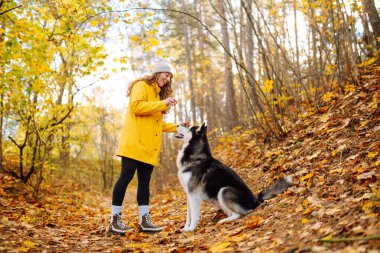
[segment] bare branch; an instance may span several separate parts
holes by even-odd
[[[20,148],[22,146],[18,144],[17,143],[11,136],[10,136],[7,137],[16,145],[16,146]]]
[[[0,12],[0,16],[15,9],[18,8],[22,7],[22,5],[20,5],[15,7],[14,7],[10,9],[6,10],[2,12]]]

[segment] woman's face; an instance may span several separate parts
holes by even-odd
[[[163,87],[168,83],[169,83],[172,77],[172,74],[167,72],[163,72],[161,73],[160,73],[157,79],[158,86],[162,88]]]

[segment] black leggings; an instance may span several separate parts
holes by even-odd
[[[121,206],[124,198],[127,187],[134,175],[137,168],[138,181],[137,198],[138,205],[149,205],[149,194],[150,196],[149,186],[152,172],[154,166],[149,164],[134,160],[130,158],[122,157],[122,167],[120,175],[115,185],[113,190],[112,205]]]

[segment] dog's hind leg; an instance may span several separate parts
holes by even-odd
[[[240,214],[236,213],[232,213],[230,216],[224,219],[218,221],[217,223],[222,223],[234,220],[240,217]]]
[[[238,204],[233,202],[235,196],[232,188],[228,187],[224,187],[219,190],[217,198],[219,204],[222,209],[226,214],[228,217],[217,222],[221,223],[234,220],[240,217],[240,214],[233,208]]]
[[[200,210],[202,199],[201,199],[197,196],[193,196],[189,195],[188,197],[188,201],[190,212],[190,224],[189,226],[184,228],[183,230],[186,231],[193,231],[196,227],[200,217]]]

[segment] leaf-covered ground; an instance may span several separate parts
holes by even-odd
[[[217,214],[212,206],[204,203],[200,224],[195,232],[182,233],[180,229],[185,224],[186,198],[176,178],[164,192],[151,198],[152,219],[157,223],[168,226],[163,232],[153,235],[130,233],[125,236],[106,236],[110,213],[110,194],[104,195],[68,180],[61,179],[52,185],[45,185],[38,201],[32,200],[30,190],[7,175],[0,173],[0,252],[187,252],[191,251],[198,252],[380,252],[380,224],[379,220],[380,200],[380,105],[380,75],[362,76],[360,84],[344,95],[330,98],[330,103],[322,108],[323,113],[318,113],[295,122],[295,127],[284,141],[269,143],[264,154],[257,151],[252,142],[247,136],[236,136],[214,150],[215,156],[234,168],[255,193],[281,173],[293,176],[294,185],[285,193],[264,203],[251,214],[233,222],[220,225],[216,223],[224,214]],[[124,207],[124,222],[137,227],[137,207],[135,203],[135,189],[128,189],[126,198],[134,203]]]

